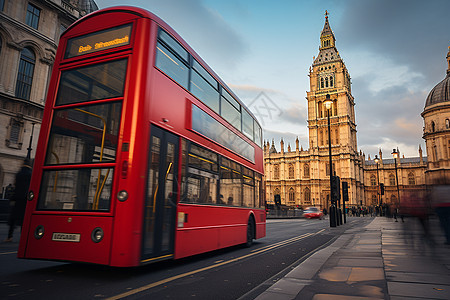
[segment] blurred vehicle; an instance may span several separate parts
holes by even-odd
[[[311,219],[315,218],[319,219],[323,219],[323,215],[322,211],[321,211],[316,207],[309,207],[304,210],[303,215],[306,218]]]

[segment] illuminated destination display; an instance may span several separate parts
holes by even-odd
[[[108,49],[122,46],[130,44],[130,38],[132,27],[131,23],[123,26],[113,28],[97,32],[79,37],[73,38],[68,40],[65,56],[65,58],[69,58],[87,54]]]

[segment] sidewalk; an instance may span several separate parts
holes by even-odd
[[[450,246],[444,244],[444,240],[437,228],[436,221],[433,225],[436,247],[430,247],[421,234],[421,228],[414,219],[405,219],[405,223],[382,217],[377,217],[366,227],[349,229],[332,244],[314,254],[302,263],[256,298],[258,300],[282,300],[293,299],[334,300],[347,299],[351,300],[362,299],[389,299],[393,300],[408,299],[450,299]]]

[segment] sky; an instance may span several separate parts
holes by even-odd
[[[308,73],[314,58],[319,52],[320,36],[325,20],[325,10],[329,12],[329,22],[336,39],[336,47],[351,76],[357,128],[358,148],[368,157],[372,158],[382,148],[384,158],[391,157],[392,148],[398,148],[405,157],[417,157],[419,144],[427,155],[423,138],[423,119],[420,115],[423,111],[426,98],[433,87],[445,78],[447,66],[446,57],[450,45],[449,0],[323,0],[319,1],[291,0],[270,1],[266,0],[94,0],[100,8],[121,5],[130,5],[144,8],[159,16],[183,37],[186,41],[253,112],[262,126],[264,140],[275,143],[276,148],[280,151],[280,139],[284,140],[286,150],[289,143],[294,150],[297,136],[304,150],[309,148],[308,140],[306,92],[310,90]],[[272,109],[264,112],[256,108],[265,104]]]

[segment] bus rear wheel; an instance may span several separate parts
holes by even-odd
[[[247,225],[247,236],[245,245],[246,247],[250,247],[253,243],[253,241],[255,234],[255,226],[253,220],[250,218]]]

